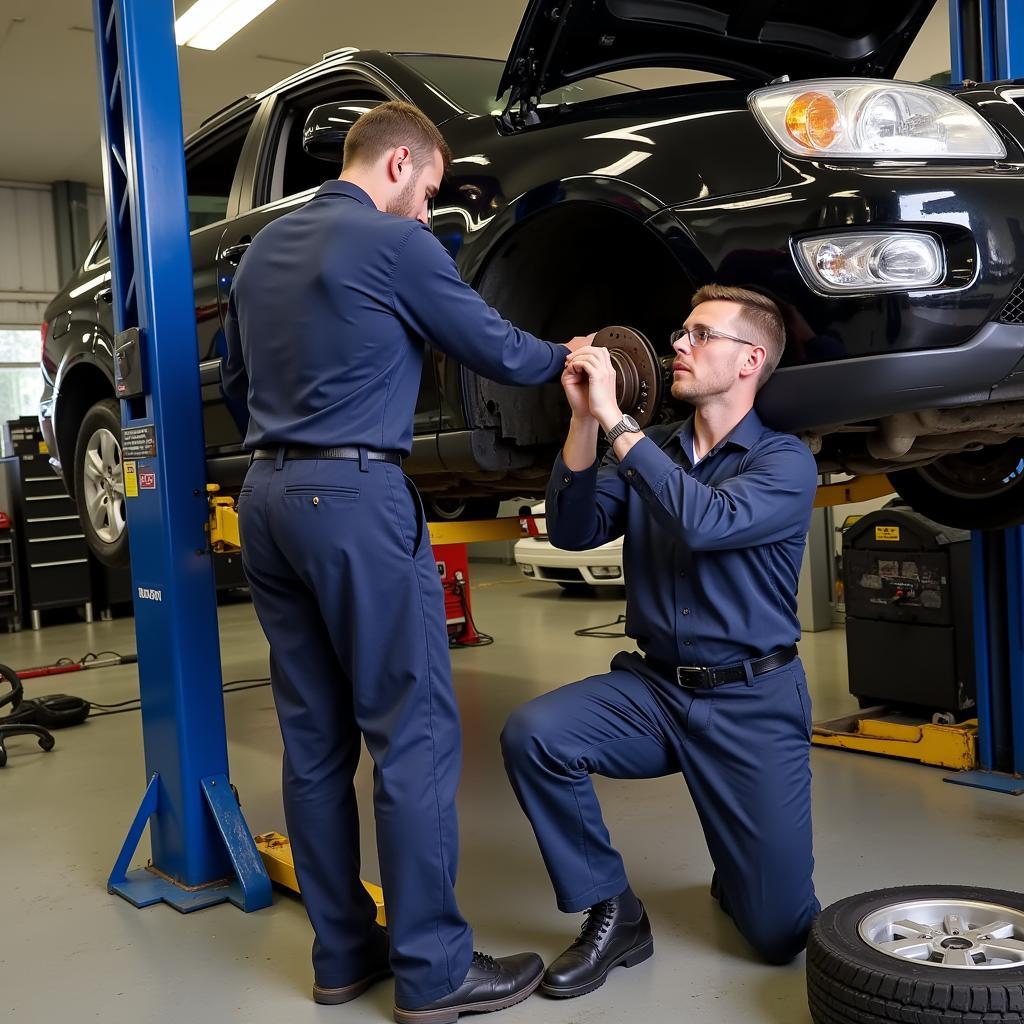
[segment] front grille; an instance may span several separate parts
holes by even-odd
[[[1024,324],[1024,277],[1015,287],[999,316],[999,322],[1006,324],[1017,325]]]
[[[553,581],[568,582],[583,582],[583,576],[580,570],[572,568],[538,567],[538,572],[541,578]]]

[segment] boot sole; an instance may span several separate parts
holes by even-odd
[[[607,979],[608,974],[614,967],[619,966],[630,968],[648,960],[654,954],[654,942],[652,937],[632,949],[622,954],[616,959],[608,964],[602,973],[595,979],[577,986],[569,987],[558,987],[544,983],[540,986],[542,993],[548,996],[561,999],[578,997],[594,991],[603,986]]]
[[[383,970],[360,980],[348,986],[333,988],[325,988],[314,984],[313,991],[313,998],[315,1003],[323,1005],[336,1005],[346,1003],[360,996],[376,983],[390,976],[392,972],[388,970]]]
[[[539,986],[543,977],[543,970],[540,970],[535,978],[520,990],[506,997],[500,999],[483,1002],[469,1002],[435,1010],[405,1010],[394,1006],[394,1018],[397,1024],[456,1024],[460,1015],[464,1013],[484,1013],[503,1010],[526,1000]]]

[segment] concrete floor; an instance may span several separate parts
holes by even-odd
[[[317,1007],[310,1001],[309,928],[299,899],[277,892],[272,909],[248,916],[227,905],[184,916],[164,906],[139,911],[105,891],[106,878],[145,783],[139,715],[126,713],[58,734],[56,751],[44,755],[28,737],[9,742],[9,766],[0,772],[0,1017],[18,1021],[190,1022],[373,1021],[389,1020],[393,994],[388,982],[343,1008]],[[510,567],[480,564],[474,568],[474,608],[479,627],[497,635],[493,647],[451,652],[465,733],[465,771],[460,793],[462,855],[458,888],[460,904],[476,930],[476,946],[495,955],[534,948],[548,960],[563,949],[583,919],[558,913],[532,835],[505,780],[496,739],[507,715],[518,703],[565,682],[605,668],[622,640],[574,638],[573,630],[610,621],[623,609],[618,593],[585,600],[524,580]],[[537,996],[497,1017],[505,1024],[706,1021],[718,1024],[794,1024],[807,1020],[802,959],[786,968],[757,964],[706,893],[711,867],[697,819],[679,779],[598,783],[609,825],[652,917],[657,943],[656,958],[635,969],[615,971],[605,989],[577,1000],[553,1001]],[[818,894],[823,902],[893,884],[959,882],[1017,889],[1023,805],[1013,798],[943,784],[941,770],[818,749],[813,753]],[[284,828],[279,792],[280,740],[269,689],[256,689],[226,697],[232,778],[253,832]],[[0,637],[0,662],[19,667],[106,649],[135,650],[133,622],[123,619],[105,623],[68,625]],[[808,634],[801,647],[819,720],[855,709],[846,689],[844,633]],[[248,602],[220,607],[223,674],[225,681],[267,675],[266,647]],[[29,696],[61,690],[110,704],[138,693],[135,668],[129,666],[25,683]],[[364,877],[377,880],[369,804],[370,766],[364,756],[357,780],[363,804]]]

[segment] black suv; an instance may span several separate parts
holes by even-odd
[[[198,347],[209,477],[230,489],[240,482],[247,460],[219,390],[224,308],[233,273],[249,242],[266,223],[309,199],[315,188],[338,172],[345,125],[374,104],[393,97],[417,103],[441,127],[455,158],[432,211],[432,229],[483,296],[517,324],[553,341],[613,324],[630,326],[651,342],[651,350],[626,356],[623,375],[647,374],[645,419],[673,417],[659,364],[697,286],[712,281],[758,287],[776,298],[786,315],[789,338],[785,362],[758,399],[767,422],[803,436],[825,472],[887,473],[902,496],[931,518],[967,527],[1000,527],[1024,520],[1024,109],[1024,82],[941,89],[890,80],[935,0],[904,0],[843,8],[802,0],[677,2],[532,0],[506,64],[474,58],[345,50],[214,115],[185,143]],[[502,496],[540,494],[568,416],[558,384],[521,390],[486,381],[435,351],[424,362],[409,469],[437,516],[487,516]],[[57,466],[78,503],[89,544],[108,563],[126,560],[118,410],[113,388],[109,266],[102,234],[83,266],[47,310],[40,419]],[[638,90],[599,76],[644,65],[689,67],[728,77],[687,87]]]

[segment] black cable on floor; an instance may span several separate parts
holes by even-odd
[[[625,627],[626,616],[621,614],[612,622],[608,623],[576,630],[574,631],[574,635],[579,637],[602,638],[622,638],[626,636]],[[611,626],[615,626],[623,623],[623,629],[620,631],[605,631]]]

